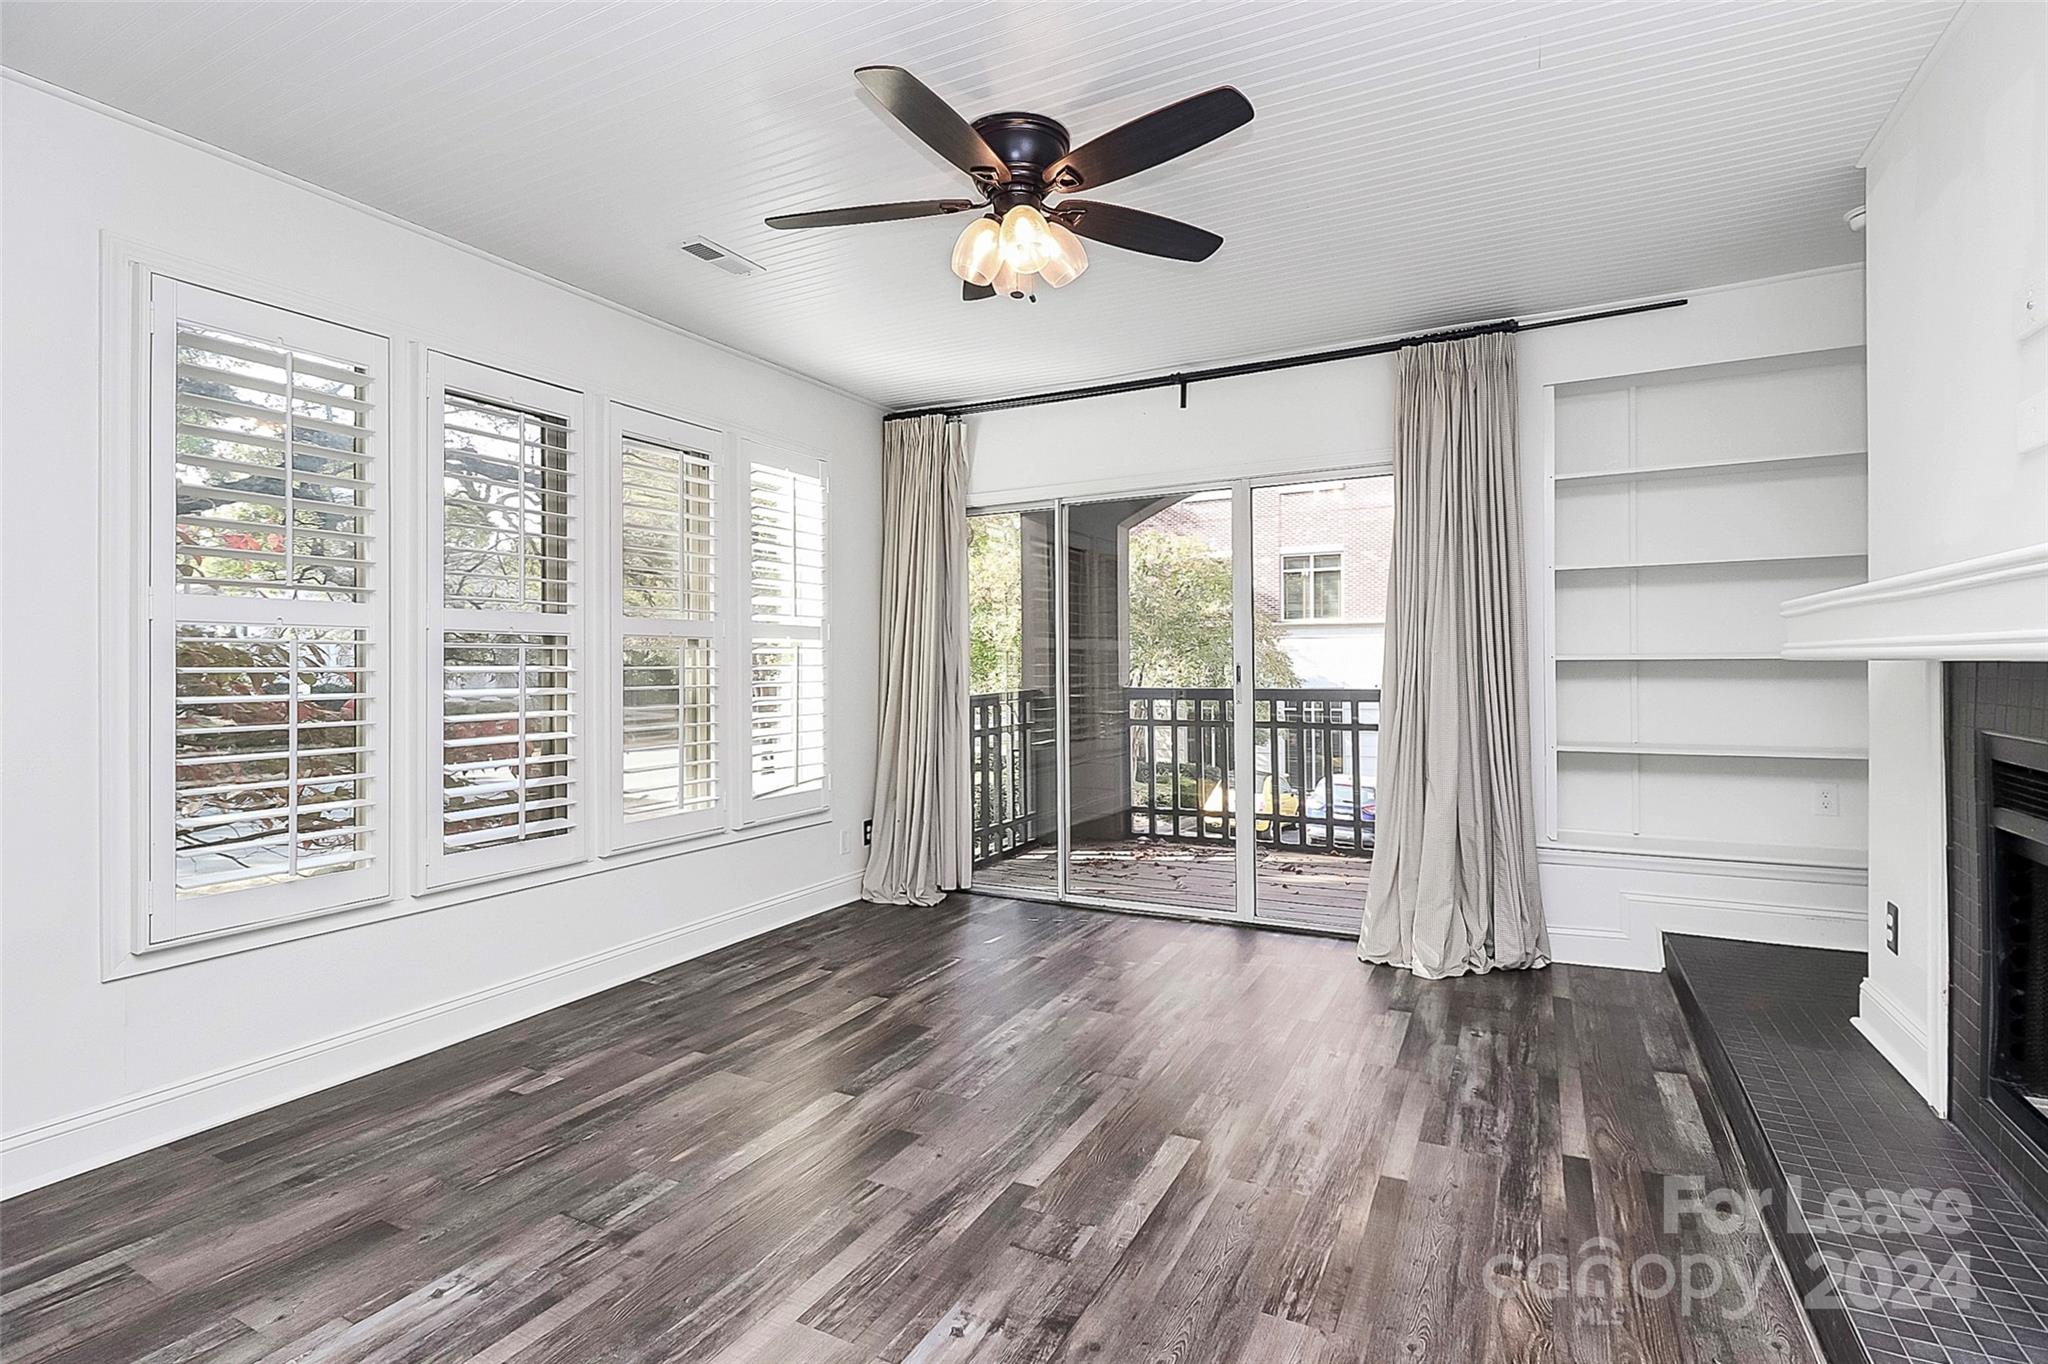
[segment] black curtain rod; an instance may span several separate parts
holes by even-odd
[[[1181,389],[1181,407],[1186,407],[1187,389],[1191,384],[1333,362],[1386,353],[1409,346],[1464,339],[1481,335],[1532,331],[1663,310],[1686,305],[1688,299],[1678,298],[1527,323],[1509,319],[1339,349],[1171,374],[964,404],[913,409],[889,414],[890,419],[938,415],[954,417],[1172,387]]]

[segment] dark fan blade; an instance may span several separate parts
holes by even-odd
[[[1088,142],[1048,168],[1045,184],[1062,193],[1095,188],[1183,155],[1249,122],[1255,114],[1248,100],[1233,87],[1220,87],[1155,111]]]
[[[1187,261],[1204,261],[1222,245],[1222,237],[1176,220],[1111,204],[1080,200],[1064,200],[1057,207],[1052,215],[1081,237],[1137,252]]]
[[[976,130],[947,103],[907,71],[895,66],[872,66],[856,69],[856,78],[906,128],[958,168],[980,179],[999,183],[1008,181],[1008,168]]]
[[[963,301],[973,301],[995,296],[996,292],[992,286],[986,285],[979,286],[963,281],[962,294]]]
[[[935,200],[878,204],[840,209],[778,215],[765,220],[767,227],[779,229],[797,229],[838,226],[946,215],[975,209],[981,206],[966,200]]]

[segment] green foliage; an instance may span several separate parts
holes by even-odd
[[[1019,689],[1022,677],[1022,543],[1020,519],[1014,515],[980,515],[969,519],[970,693],[981,694]]]
[[[1140,529],[1128,536],[1130,564],[1129,611],[1129,685],[1139,687],[1227,687],[1232,684],[1232,569],[1228,557],[1216,554],[1202,540],[1182,534]],[[1257,677],[1262,685],[1281,688],[1299,685],[1293,664],[1278,643],[1278,624],[1269,610],[1259,605],[1254,612],[1253,638]]]
[[[1196,537],[1142,528],[1129,536],[1129,685],[1148,687],[1229,687],[1232,678],[1231,565]],[[1014,690],[1022,685],[1022,541],[1019,518],[1011,515],[981,515],[969,519],[970,692],[977,694]],[[1278,644],[1278,621],[1263,605],[1254,612],[1253,633],[1260,685],[1282,687],[1299,685],[1293,663]]]

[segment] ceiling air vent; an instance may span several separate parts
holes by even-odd
[[[680,247],[684,253],[711,264],[728,273],[739,276],[747,276],[762,272],[763,267],[707,239],[701,237]]]

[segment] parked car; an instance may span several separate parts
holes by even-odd
[[[1223,823],[1221,816],[1227,805],[1235,813],[1234,795],[1227,794],[1227,788],[1220,782],[1212,787],[1204,804],[1205,824],[1212,834],[1221,834]],[[1284,818],[1294,817],[1300,811],[1300,797],[1294,786],[1283,777],[1280,784],[1280,807],[1278,813]],[[1274,782],[1270,774],[1261,774],[1256,814],[1262,816],[1274,814],[1273,802]],[[1261,818],[1256,821],[1256,832],[1263,834],[1270,830],[1270,819]]]
[[[1312,825],[1327,819],[1332,822],[1330,832],[1333,842],[1349,846],[1356,831],[1365,847],[1373,846],[1375,832],[1376,790],[1372,785],[1356,785],[1349,774],[1336,774],[1323,780],[1309,794],[1304,815]]]

